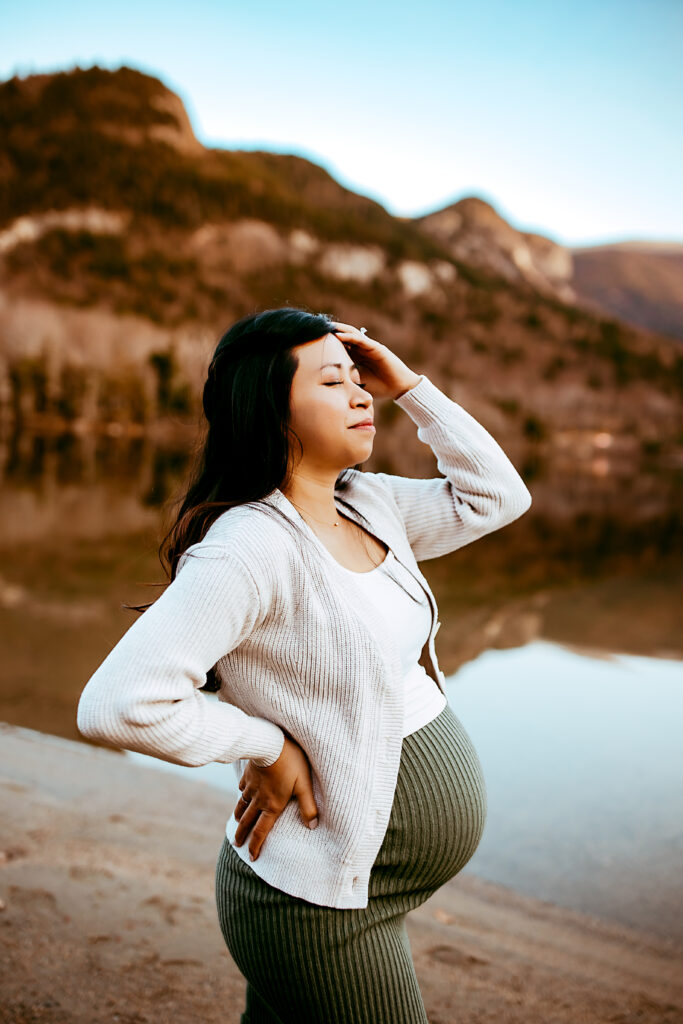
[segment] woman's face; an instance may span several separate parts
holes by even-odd
[[[371,455],[374,438],[374,428],[356,427],[360,422],[374,419],[373,397],[358,383],[364,379],[343,344],[334,334],[327,334],[319,339],[297,346],[293,349],[299,365],[293,377],[290,399],[291,427],[300,439],[307,468],[338,473],[341,469],[364,462]],[[295,442],[294,457],[299,460],[299,449]]]

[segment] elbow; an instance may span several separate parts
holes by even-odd
[[[519,509],[519,516],[527,511],[528,511],[532,504],[532,497],[530,491],[520,478],[519,482],[517,500],[517,506]]]
[[[111,741],[111,735],[107,730],[108,716],[104,715],[100,706],[89,699],[88,695],[82,694],[77,707],[76,723],[79,733],[85,738],[96,741]]]
[[[104,697],[100,693],[91,695],[87,690],[81,696],[77,710],[77,728],[83,737],[118,748],[141,753],[185,767],[198,767],[206,763],[206,758],[193,750],[194,744],[188,740],[187,730],[178,722],[179,700],[164,701],[146,700],[127,694]]]
[[[113,700],[98,690],[86,688],[79,700],[76,717],[76,723],[79,733],[87,739],[120,746],[124,745],[131,727],[139,716],[137,708],[119,700]]]
[[[118,717],[109,702],[105,702],[100,699],[96,699],[86,692],[81,694],[76,713],[76,726],[81,735],[87,739],[91,739],[106,743],[118,743],[121,738]]]
[[[509,523],[519,518],[528,511],[532,503],[532,497],[530,492],[520,477],[516,482],[514,489],[511,489],[506,499],[502,504],[501,509],[505,522]]]

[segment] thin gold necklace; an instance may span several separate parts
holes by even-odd
[[[306,515],[310,516],[313,520],[321,525],[325,525],[337,527],[341,524],[338,522],[331,524],[318,520],[305,510],[302,509],[295,503],[290,499],[291,504],[301,512],[306,512]]]
[[[340,523],[336,522],[333,524],[325,523],[322,521],[318,520],[311,516],[314,521],[322,525],[331,525],[336,527],[340,525]],[[306,511],[299,508],[300,507],[289,498],[290,503],[296,508],[300,511]],[[379,563],[373,563],[373,568],[376,568]],[[305,514],[310,515],[309,512]]]

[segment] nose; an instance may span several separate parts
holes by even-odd
[[[372,406],[373,399],[369,392],[362,388],[358,384],[357,389],[354,393],[354,405],[368,406],[368,407]]]

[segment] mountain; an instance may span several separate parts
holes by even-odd
[[[512,283],[527,283],[539,292],[594,312],[598,316],[613,317],[643,329],[683,339],[683,243],[629,242],[588,247],[565,247],[546,237],[514,228],[488,203],[476,197],[467,198],[412,221],[434,240],[444,245],[452,256],[500,275]]]
[[[579,305],[574,284],[571,252],[540,236],[517,231],[475,196],[419,219],[393,217],[378,203],[341,186],[326,170],[296,155],[206,148],[196,139],[181,100],[156,79],[128,67],[113,71],[95,68],[10,79],[0,85],[0,416],[44,424],[116,422],[144,430],[169,415],[194,426],[209,355],[228,323],[251,310],[289,304],[329,312],[336,319],[361,325],[429,376],[514,449],[531,444],[549,451],[593,450],[595,436],[607,437],[630,459],[661,449],[677,451],[682,439],[683,354],[676,342]],[[415,471],[426,469],[424,452],[416,454]],[[377,411],[390,423],[393,407],[385,404]],[[392,463],[388,451],[375,462]]]
[[[540,293],[571,303],[576,302],[576,295],[571,286],[572,260],[570,251],[542,235],[517,230],[501,217],[492,205],[477,197],[468,197],[442,209],[413,220],[428,235],[445,246],[453,258],[475,264],[496,274],[513,283],[527,283]]]
[[[613,316],[638,326],[683,340],[683,244],[658,242],[624,242],[615,244],[572,249],[574,270],[572,282],[579,302],[603,315]]]

